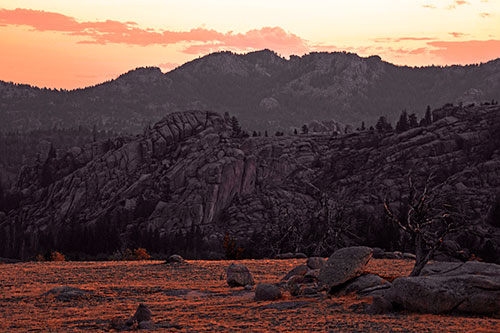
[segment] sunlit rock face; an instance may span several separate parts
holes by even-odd
[[[415,182],[420,186],[430,173],[434,174],[433,181],[467,217],[469,222],[480,221],[476,233],[454,235],[457,244],[463,244],[462,256],[475,255],[494,261],[499,248],[498,230],[494,226],[496,196],[500,189],[500,110],[498,106],[485,105],[465,108],[448,106],[434,111],[434,122],[429,126],[412,129],[401,133],[368,131],[334,135],[326,134],[294,135],[270,137],[234,137],[228,119],[215,112],[197,111],[169,114],[161,121],[144,129],[143,134],[70,149],[66,154],[48,158],[43,164],[52,177],[44,181],[41,166],[26,166],[21,172],[15,189],[22,199],[20,208],[0,215],[0,256],[27,258],[52,246],[100,253],[142,244],[174,253],[203,244],[236,257],[249,248],[263,251],[254,255],[268,256],[272,237],[283,232],[283,227],[295,222],[298,226],[311,225],[321,216],[321,202],[326,196],[335,202],[347,201],[356,242],[371,246],[386,247],[392,237],[400,237],[385,222],[382,201],[384,197],[390,197],[396,208],[407,191],[408,174],[411,170]],[[312,253],[314,249],[298,243],[298,250]],[[302,229],[302,242],[307,242],[308,229]],[[185,244],[183,249],[168,247],[179,243]],[[298,251],[292,247],[284,252]]]

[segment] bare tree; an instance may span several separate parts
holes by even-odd
[[[397,216],[391,207],[388,199],[384,200],[385,213],[401,230],[409,236],[414,243],[416,259],[415,265],[409,276],[418,276],[426,264],[440,247],[447,235],[457,231],[467,229],[462,223],[458,223],[461,217],[452,206],[445,203],[438,187],[431,188],[430,183],[432,179],[432,174],[426,180],[423,189],[420,191],[414,183],[410,174],[408,177],[408,185],[409,189],[408,198],[408,210],[405,216]]]
[[[314,207],[306,208],[306,205],[294,206],[299,201],[295,198],[286,204],[279,208],[275,229],[267,242],[273,255],[281,253],[282,251],[303,252],[317,256],[329,254],[339,248],[351,245],[359,239],[353,231],[355,219],[352,208],[353,192],[343,191],[336,195],[322,191],[310,183],[320,196],[317,203]]]
[[[313,255],[318,256],[325,253],[331,253],[337,249],[351,245],[358,237],[353,232],[355,220],[352,204],[354,193],[344,190],[338,195],[334,197],[331,193],[321,192],[320,207],[315,216],[315,223],[317,223],[319,230],[319,237],[314,245]]]

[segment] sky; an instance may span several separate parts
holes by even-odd
[[[0,80],[31,84],[41,87],[72,89],[92,85],[115,78],[122,73],[141,66],[159,66],[165,73],[184,63],[209,53],[224,50],[241,53],[268,48],[285,57],[319,51],[348,51],[364,56],[379,55],[382,59],[396,64],[414,66],[464,64],[486,62],[500,57],[500,0],[251,0],[50,0],[0,0]]]

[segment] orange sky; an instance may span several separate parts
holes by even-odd
[[[415,66],[478,63],[500,57],[500,0],[309,0],[254,0],[250,2],[241,0],[106,0],[75,1],[71,0],[2,0],[0,7],[0,80],[11,81],[49,87],[73,88],[91,85],[113,78],[133,68],[141,66],[158,66],[167,71],[185,62],[214,51],[225,50],[244,52],[266,48],[272,49],[284,56],[295,54],[301,55],[313,51],[330,51],[347,50],[365,56],[376,54],[390,62]]]

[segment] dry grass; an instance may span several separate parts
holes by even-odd
[[[82,330],[107,331],[118,318],[125,319],[132,315],[140,302],[146,303],[152,309],[154,322],[162,324],[164,331],[246,330],[257,331],[281,330],[287,331],[413,331],[499,331],[500,320],[491,318],[474,316],[442,316],[400,313],[372,316],[364,313],[363,306],[370,300],[360,300],[353,296],[330,298],[325,296],[296,298],[286,295],[285,299],[275,302],[254,302],[252,293],[239,288],[230,289],[222,278],[229,261],[191,261],[186,265],[175,266],[149,261],[133,262],[54,262],[11,264],[0,265],[0,331],[5,332],[34,330],[51,331],[77,331]],[[304,259],[286,260],[247,260],[241,261],[253,272],[256,282],[276,282],[297,264],[303,263]],[[366,270],[390,277],[409,274],[413,262],[402,260],[372,260]],[[67,302],[57,300],[52,296],[40,296],[45,292],[57,286],[70,286],[93,291],[92,295]]]

